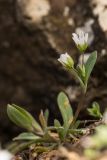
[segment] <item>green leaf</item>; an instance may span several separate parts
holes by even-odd
[[[100,111],[100,107],[98,103],[96,102],[95,101],[92,105],[92,108],[89,108],[87,109],[90,115],[95,117],[98,118],[102,118],[102,115]]]
[[[87,61],[85,64],[85,73],[86,71],[85,79],[85,83],[87,83],[91,73],[96,62],[97,58],[97,52],[95,51],[93,52],[92,52]]]
[[[84,78],[86,77],[81,77],[80,75],[80,71],[79,73],[78,69],[73,68],[71,71],[71,73],[75,78],[75,79],[79,81],[80,85],[84,92],[85,92],[86,88],[85,90]],[[77,66],[77,68],[78,68],[78,67]]]
[[[36,131],[41,132],[42,132],[42,129],[38,122],[34,119],[32,115],[24,109],[14,104],[11,104],[16,108],[27,117],[29,117],[30,121],[31,119],[32,125]]]
[[[48,125],[49,114],[49,110],[47,108],[44,113],[44,115],[47,125]]]
[[[56,119],[54,121],[54,126],[57,127],[61,127],[61,126],[60,122]]]
[[[19,141],[14,141],[16,142],[11,142],[13,143],[8,146],[7,147],[8,150],[15,155],[16,154],[23,151],[24,150],[28,148],[30,148],[28,147],[36,142],[34,141],[20,141],[20,144]]]
[[[77,68],[78,74],[80,78],[81,76],[82,81],[84,82],[85,72],[85,66],[84,65],[82,66],[83,65],[78,65]]]
[[[41,111],[41,112],[39,116],[39,119],[42,126],[43,130],[45,130],[47,126],[47,123],[42,110]]]
[[[42,132],[42,130],[40,126],[32,116],[31,114],[22,108],[13,104],[14,105],[9,105],[8,103],[7,109],[7,113],[12,122],[13,122],[17,125],[30,131],[32,131],[36,130],[38,132]]]
[[[57,129],[57,133],[58,133],[60,139],[63,140],[64,136],[64,128],[60,128],[62,127],[60,123],[56,118],[54,121],[54,125]]]
[[[58,96],[58,100],[57,98],[59,108],[63,119],[64,125],[65,127],[69,127],[73,119],[73,112],[68,98],[64,92],[60,92]]]
[[[29,140],[27,141],[35,140],[39,140],[40,138],[40,137],[35,135],[35,134],[29,132],[25,132],[18,135],[18,136],[13,139],[14,140]]]
[[[73,124],[71,124],[70,129],[77,129],[79,126],[81,122],[82,121],[78,120]]]

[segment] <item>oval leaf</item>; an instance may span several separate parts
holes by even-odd
[[[71,123],[73,119],[73,112],[68,98],[64,92],[60,92],[58,96],[58,100],[56,101],[58,101],[58,105],[63,119],[64,124],[66,127],[71,124]]]
[[[14,105],[8,105],[7,108],[7,113],[9,117],[12,121],[13,122],[17,125],[30,131],[33,131],[35,128],[35,130],[41,132],[39,131],[43,131],[42,130],[40,126],[35,120],[30,113],[25,110],[22,108],[18,106]]]

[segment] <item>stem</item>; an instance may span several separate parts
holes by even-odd
[[[73,124],[74,124],[79,114],[83,107],[84,97],[85,99],[86,87],[84,91],[83,91],[81,99],[79,103],[76,111],[74,117]],[[84,51],[82,54],[82,59],[81,64],[83,68],[84,66]]]
[[[83,82],[79,76],[77,71],[74,67],[71,72],[71,73],[75,78],[75,80],[78,80],[80,84],[83,89],[83,92],[85,92],[85,88],[83,87],[85,87]]]
[[[77,119],[79,114],[83,107],[83,103],[85,98],[85,93],[82,93],[82,96],[80,102],[78,104],[77,110],[76,110],[72,124],[74,124],[75,123]]]
[[[82,54],[82,61],[81,64],[83,68],[84,65],[84,51]]]
[[[65,129],[62,127],[58,127],[51,126],[47,127],[47,130],[54,130],[61,129]]]
[[[83,120],[79,122],[81,123],[79,124],[84,124],[91,123],[98,122],[98,120]]]
[[[86,132],[86,129],[69,129],[68,132],[72,134],[77,133],[78,134],[82,134]]]

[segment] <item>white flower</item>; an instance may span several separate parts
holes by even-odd
[[[6,150],[0,150],[0,160],[12,160],[13,156],[11,153]]]
[[[58,58],[58,61],[63,65],[65,65],[63,66],[69,69],[73,68],[74,64],[74,62],[72,58],[72,57],[69,56],[68,53],[64,53],[66,54],[61,54],[60,58]]]
[[[72,38],[74,41],[78,49],[82,52],[84,52],[88,46],[88,33],[83,33],[85,32],[81,31],[78,33],[74,33],[72,34]]]

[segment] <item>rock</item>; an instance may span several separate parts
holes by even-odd
[[[49,4],[48,0],[38,0],[40,1],[36,0],[18,0],[16,1],[17,17],[19,22],[21,21],[26,24],[28,25],[29,24],[38,24],[42,21],[43,17],[48,15],[50,10],[50,2]]]
[[[107,7],[107,1],[105,0],[92,0],[92,5],[96,6],[94,8],[93,6],[93,11],[94,15],[97,15],[98,16],[98,20],[101,27],[104,32],[107,31],[107,17],[106,19],[107,15],[107,10],[106,5]]]
[[[107,9],[103,11],[99,16],[99,23],[102,28],[103,31],[107,31],[107,19],[106,21],[107,13]]]

